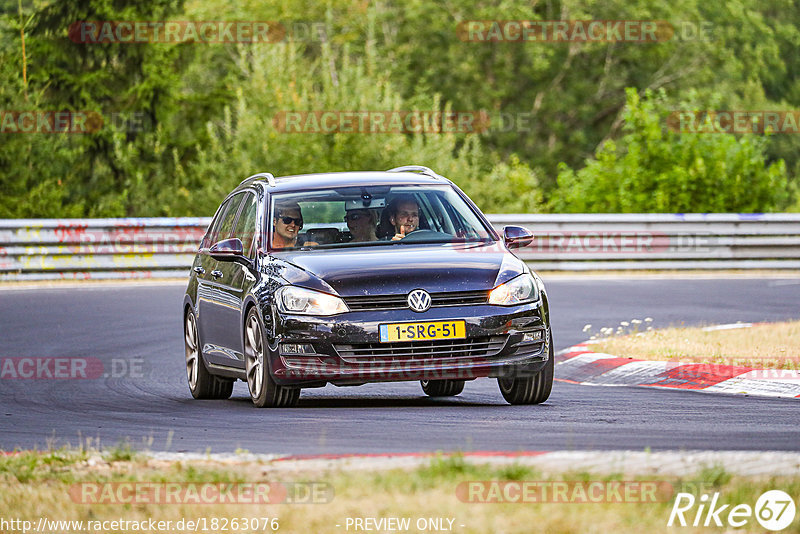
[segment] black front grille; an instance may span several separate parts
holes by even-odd
[[[399,295],[373,295],[342,297],[351,311],[371,311],[401,309],[408,309],[407,294]],[[479,290],[477,291],[467,291],[451,292],[431,293],[431,308],[439,307],[487,304],[489,290]]]
[[[349,363],[376,362],[429,362],[433,360],[440,362],[481,357],[490,357],[498,354],[506,343],[507,335],[486,336],[463,339],[381,343],[343,344],[335,344],[334,348],[342,359]]]

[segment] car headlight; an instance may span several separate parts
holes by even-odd
[[[489,295],[489,304],[506,306],[515,305],[538,300],[539,296],[537,285],[533,277],[530,274],[526,273],[516,277],[509,281],[498,286],[491,291]]]
[[[349,311],[349,309],[342,299],[336,296],[296,286],[286,286],[278,290],[277,301],[279,310],[286,313],[308,315],[332,315]]]

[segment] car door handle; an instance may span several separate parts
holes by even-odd
[[[205,274],[205,270],[204,268],[200,266],[197,266],[193,268],[194,272],[198,274]]]
[[[223,276],[223,272],[219,270],[215,270],[211,272],[211,275],[215,278],[220,278]]]

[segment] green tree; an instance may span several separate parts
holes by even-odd
[[[349,0],[226,3],[221,0],[90,0],[79,2],[0,0],[0,102],[5,110],[84,110],[100,112],[107,121],[101,131],[88,135],[28,135],[0,133],[0,216],[101,216],[198,214],[191,201],[203,196],[203,214],[240,175],[268,167],[284,173],[384,167],[398,163],[425,163],[454,178],[489,211],[543,210],[540,198],[565,198],[555,179],[572,168],[577,176],[586,158],[621,158],[629,152],[625,88],[636,88],[638,97],[661,89],[659,109],[680,109],[685,100],[698,109],[793,110],[800,106],[800,83],[797,78],[800,12],[791,0],[731,0],[722,4],[688,0],[657,4],[644,0],[558,0],[530,5],[507,1],[479,4],[465,0],[443,4],[415,0],[366,3]],[[494,126],[480,135],[281,135],[270,122],[276,111],[333,109],[419,109],[486,110],[492,117],[526,118],[509,130]],[[244,44],[74,43],[66,36],[71,23],[82,20],[270,20],[286,25],[288,43],[252,46]],[[678,30],[673,39],[657,43],[552,43],[468,42],[461,39],[457,24],[470,20],[560,20],[666,20]],[[673,139],[664,134],[664,143],[685,145],[687,179],[756,168],[749,158],[764,158],[766,170],[784,160],[791,192],[800,190],[800,135],[739,139],[698,139],[696,145],[713,144],[701,155],[703,169],[695,168],[688,135]],[[683,210],[740,209],[738,197],[721,196],[710,181],[682,185]],[[135,131],[112,123],[113,114],[145,116],[145,127]],[[765,209],[782,209],[783,179],[776,179],[775,201],[757,201]],[[24,28],[27,48],[25,62],[21,53],[21,32]]]
[[[176,178],[179,182],[181,203],[175,206],[175,213],[211,213],[223,196],[249,173],[267,171],[280,175],[325,171],[383,169],[412,163],[426,165],[451,178],[475,198],[482,208],[491,211],[539,207],[538,185],[531,171],[516,158],[510,164],[491,161],[476,135],[463,136],[452,133],[326,133],[312,129],[304,133],[287,133],[277,121],[287,112],[331,110],[355,111],[449,110],[435,95],[419,95],[412,101],[404,101],[384,73],[374,72],[374,51],[369,50],[362,60],[352,60],[346,50],[337,55],[327,43],[318,59],[310,60],[302,58],[303,47],[291,44],[253,46],[247,55],[240,57],[236,68],[245,75],[234,102],[219,119],[206,124],[208,143],[197,146],[197,157],[178,167]]]
[[[558,175],[558,189],[551,201],[552,210],[562,212],[762,212],[780,208],[787,198],[787,178],[783,161],[767,164],[764,155],[766,139],[750,135],[736,136],[731,134],[677,133],[666,129],[669,112],[664,93],[647,92],[642,100],[634,89],[628,89],[623,129],[625,133],[618,142],[608,141],[599,148],[594,159],[588,160],[585,167],[576,171],[563,164]]]

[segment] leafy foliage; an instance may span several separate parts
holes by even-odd
[[[0,217],[52,217],[209,215],[230,187],[252,172],[268,170],[276,174],[386,168],[413,163],[428,165],[457,182],[487,212],[584,211],[766,211],[800,207],[800,135],[775,135],[768,137],[676,134],[665,131],[664,114],[673,109],[739,109],[790,110],[800,105],[800,84],[797,79],[800,14],[791,0],[733,0],[719,4],[690,0],[653,4],[644,0],[558,0],[528,6],[513,2],[486,4],[453,0],[445,5],[418,0],[366,3],[349,0],[226,3],[221,0],[90,0],[79,2],[0,0],[0,110],[67,110],[97,112],[105,119],[101,130],[86,134],[0,134]],[[69,40],[69,26],[76,21],[183,20],[275,21],[287,28],[287,40],[279,44],[191,43],[80,43]],[[283,111],[429,110],[482,111],[493,117],[492,127],[482,133],[286,134],[272,120]],[[560,20],[666,20],[676,28],[674,38],[658,43],[465,42],[457,26],[467,20]]]
[[[752,212],[773,209],[785,200],[786,182],[785,166],[782,161],[765,164],[765,140],[749,135],[738,137],[728,134],[680,133],[667,131],[665,126],[669,112],[663,91],[657,95],[649,91],[642,100],[634,90],[628,90],[628,103],[624,115],[625,133],[618,143],[609,140],[599,148],[595,157],[577,172],[565,165],[561,167],[558,179],[559,189],[552,201],[553,210],[563,212],[720,212],[727,211]]]

